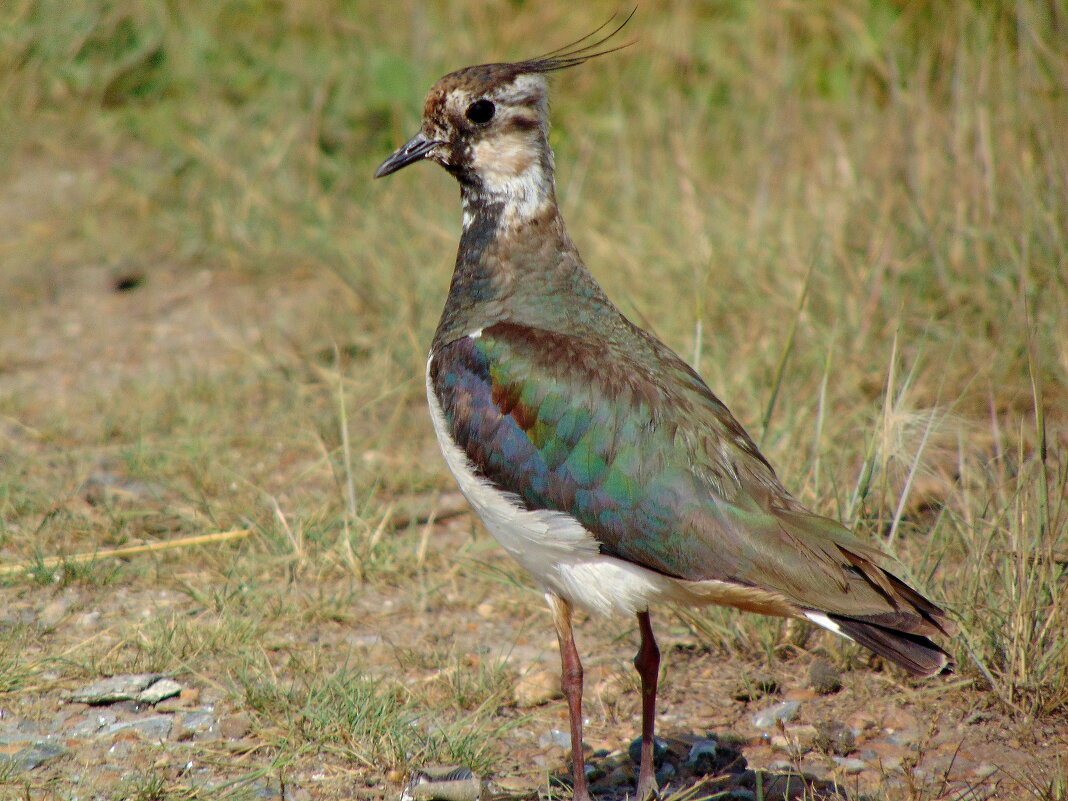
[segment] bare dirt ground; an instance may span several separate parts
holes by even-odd
[[[550,777],[567,774],[567,709],[555,690],[557,659],[551,623],[538,595],[456,502],[443,467],[425,462],[436,483],[414,498],[416,523],[386,534],[424,550],[434,573],[360,584],[336,569],[320,573],[271,556],[269,546],[242,540],[188,553],[102,561],[84,575],[68,568],[4,575],[0,587],[0,625],[6,629],[0,684],[0,798],[178,798],[238,796],[294,799],[397,798],[406,779],[406,767],[354,762],[339,748],[306,746],[313,739],[259,708],[234,684],[245,652],[262,654],[277,684],[352,663],[369,674],[390,677],[426,702],[461,691],[463,676],[499,675],[489,773],[503,794],[546,793]],[[177,417],[191,377],[234,381],[271,371],[281,342],[304,354],[330,345],[329,321],[341,320],[347,301],[330,276],[235,276],[209,265],[194,271],[155,263],[114,267],[74,263],[63,265],[30,265],[20,274],[0,276],[5,320],[0,328],[0,459],[13,469],[7,480],[35,488],[43,514],[7,507],[0,557],[6,565],[30,558],[36,523],[39,554],[72,553],[226,529],[242,521],[239,513],[210,525],[201,502],[178,481],[134,475],[101,432],[123,427],[124,399],[139,382],[158,388]],[[676,789],[694,777],[685,757],[693,739],[713,735],[764,774],[760,791],[736,783],[733,798],[776,797],[769,787],[796,772],[832,781],[850,798],[920,799],[1057,798],[1064,788],[1068,734],[1064,716],[1036,721],[999,707],[970,671],[926,682],[910,682],[817,635],[801,650],[784,644],[771,659],[747,658],[697,635],[673,611],[654,613],[666,662],[659,712],[659,733],[674,743],[665,777]],[[584,620],[578,632],[587,670],[587,741],[604,796],[622,796],[632,771],[620,754],[637,734],[639,699],[629,663],[636,645],[632,621]],[[245,463],[263,491],[289,509],[319,492],[333,492],[331,477],[307,442],[260,440],[287,423],[268,419],[241,444],[231,441],[225,459]],[[153,672],[159,621],[168,621],[165,640],[187,637],[179,668],[167,670],[182,692],[155,704],[124,701],[94,705],[69,700],[72,692],[114,673]],[[80,174],[29,172],[0,193],[0,226],[26,232],[41,209],[63,202],[65,184],[92,182],[92,169]],[[811,687],[810,669],[821,653],[833,664],[842,688],[822,694]],[[783,701],[800,702],[782,728],[754,726],[753,715]],[[244,593],[243,582],[254,585],[242,633],[218,596]],[[428,426],[414,429],[418,461],[437,458]],[[140,520],[133,534],[108,535],[108,522],[124,515]],[[827,792],[794,785],[793,797],[829,797]],[[389,464],[389,454],[366,454],[368,464]],[[285,579],[291,569],[315,581]],[[54,192],[41,192],[42,175]]]

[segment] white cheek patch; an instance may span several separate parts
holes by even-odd
[[[553,190],[552,176],[546,173],[538,156],[538,149],[526,134],[511,133],[487,138],[473,145],[471,150],[473,165],[482,180],[485,195],[506,201],[506,217],[512,215],[521,220],[535,217],[551,199]]]
[[[497,184],[506,184],[528,170],[534,165],[535,157],[531,144],[525,136],[510,134],[487,138],[472,146],[473,163],[480,174],[491,187]]]

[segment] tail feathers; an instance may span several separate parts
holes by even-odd
[[[926,637],[920,634],[867,621],[830,613],[827,617],[835,623],[839,632],[898,665],[914,676],[924,677],[951,671],[954,667],[950,655]]]

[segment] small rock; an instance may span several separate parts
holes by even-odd
[[[129,700],[136,700],[139,694],[164,677],[162,674],[150,673],[148,674],[130,674],[113,676],[78,689],[68,696],[68,700],[93,705],[104,705]]]
[[[112,712],[106,711],[100,712],[92,712],[83,720],[75,724],[68,729],[67,735],[74,738],[90,737],[94,736],[107,727],[115,723],[117,719],[117,715]]]
[[[570,746],[571,742],[569,733],[556,729],[550,729],[549,732],[542,734],[538,739],[538,745],[542,748],[553,746],[565,748]]]
[[[836,721],[820,721],[815,725],[816,735],[814,742],[815,747],[827,754],[845,757],[856,749],[856,738],[852,730],[842,722]]]
[[[864,761],[856,758],[851,758],[836,756],[832,758],[838,767],[844,772],[848,774],[858,773],[866,769],[866,765]]]
[[[182,686],[173,680],[168,678],[162,678],[153,683],[137,694],[134,700],[143,703],[156,704],[165,699],[177,696],[182,692]]]
[[[164,740],[170,735],[174,720],[168,715],[157,714],[138,719],[118,722],[109,726],[101,732],[101,736],[106,736],[128,732],[134,732],[148,739],[159,741]]]
[[[658,784],[662,786],[677,775],[677,769],[671,762],[664,762],[655,772],[655,777]]]
[[[38,616],[38,624],[42,627],[48,629],[53,628],[66,616],[71,604],[69,600],[65,598],[57,598],[46,605],[41,611]]]
[[[864,733],[871,733],[880,726],[873,713],[866,711],[859,711],[850,715],[846,720],[847,723],[858,736]]]
[[[736,787],[729,790],[722,794],[718,794],[714,797],[719,801],[757,801],[757,797],[755,793],[745,788]]]
[[[894,731],[888,730],[883,739],[887,742],[896,745],[907,746],[919,741],[919,730],[911,729],[906,730]]]
[[[751,716],[751,722],[753,726],[763,729],[775,728],[779,721],[786,723],[795,717],[801,705],[799,701],[787,701],[772,706],[758,712]]]
[[[787,727],[782,733],[774,734],[771,738],[771,745],[774,750],[786,753],[795,757],[810,753],[816,745],[818,733],[815,726],[804,724]]]
[[[664,740],[658,737],[653,737],[653,762],[654,766],[658,771],[661,766],[668,751],[668,743]],[[628,754],[632,763],[636,765],[640,764],[642,739],[638,737],[631,742],[628,748]]]
[[[238,740],[245,736],[251,728],[251,720],[247,714],[243,713],[237,713],[224,718],[219,722],[218,731],[223,738],[230,740]]]
[[[836,666],[829,661],[823,658],[814,660],[809,669],[808,686],[817,693],[821,695],[828,695],[839,691],[842,687],[841,675]]]
[[[905,757],[909,752],[907,748],[903,746],[883,741],[872,741],[866,744],[862,757],[870,762],[874,762],[888,768],[900,765]]]
[[[889,731],[916,730],[919,724],[915,716],[908,712],[899,708],[891,708],[884,716],[882,722],[882,726]]]
[[[540,668],[527,671],[520,676],[514,687],[514,695],[516,706],[521,709],[534,707],[543,705],[557,698],[562,697],[562,693],[559,675],[547,669]]]
[[[485,793],[486,788],[482,779],[474,775],[472,771],[465,767],[448,767],[446,768],[426,768],[414,772],[407,786],[401,795],[401,801],[479,801]]]
[[[710,738],[696,741],[691,747],[686,762],[686,767],[696,775],[704,776],[712,773],[718,764],[718,741]]]
[[[192,739],[198,735],[210,732],[217,723],[214,714],[209,710],[202,709],[190,711],[181,716],[176,723],[172,735],[175,740],[183,741]]]
[[[72,753],[70,750],[56,743],[48,742],[37,742],[23,748],[10,756],[6,755],[0,756],[0,765],[6,762],[12,763],[19,769],[25,771],[33,770],[47,763],[68,755]]]
[[[628,763],[616,767],[597,782],[598,788],[604,790],[609,790],[613,788],[633,786],[636,781],[636,774],[633,766]],[[523,789],[527,789],[525,785]]]
[[[137,481],[107,470],[99,470],[89,477],[83,484],[80,490],[87,503],[94,505],[111,506],[118,502],[137,503],[147,499],[159,499],[163,494],[161,488],[144,482]]]
[[[779,692],[780,686],[776,679],[768,675],[758,675],[743,680],[734,690],[730,696],[736,700],[745,702],[757,700],[767,695]]]

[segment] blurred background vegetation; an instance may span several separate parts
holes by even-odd
[[[652,329],[700,369],[807,504],[845,519],[912,566],[914,578],[959,615],[966,632],[952,647],[963,669],[1012,709],[1045,714],[1068,701],[1068,614],[1064,575],[1068,550],[1068,10],[1059,0],[768,2],[643,2],[625,34],[635,45],[552,78],[559,198],[585,261],[628,315]],[[5,0],[0,18],[0,327],[0,415],[35,436],[0,458],[0,545],[9,555],[85,550],[144,537],[153,530],[136,515],[91,522],[57,509],[105,452],[133,476],[176,486],[197,514],[181,525],[193,532],[254,522],[263,555],[292,560],[290,577],[357,570],[365,581],[410,581],[434,561],[416,535],[375,537],[384,510],[401,494],[451,487],[426,423],[421,378],[426,348],[446,291],[460,221],[455,185],[442,171],[422,166],[383,183],[370,180],[374,167],[418,127],[425,90],[443,73],[472,63],[530,57],[578,38],[623,9],[613,3],[307,0]],[[30,325],[88,267],[149,287],[207,271],[218,284],[252,286],[263,308],[232,308],[262,331],[218,371],[207,371],[199,351],[166,369],[149,361],[118,385],[79,379],[56,397],[56,385],[12,378],[23,369],[32,331],[66,346],[94,331]],[[690,623],[730,634],[731,647],[760,654],[782,634],[778,622],[713,612]],[[321,282],[330,297],[295,310],[268,290],[294,280]],[[306,536],[298,545],[264,497],[277,498]]]

